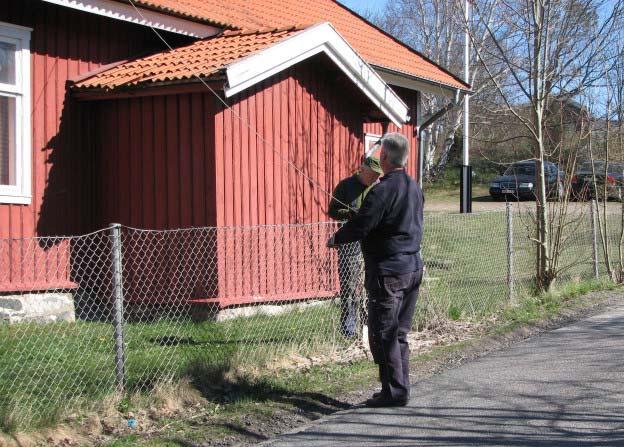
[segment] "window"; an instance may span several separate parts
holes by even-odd
[[[0,203],[8,203],[29,204],[31,200],[31,150],[30,137],[31,133],[30,112],[30,29],[0,22]]]
[[[530,176],[535,176],[535,164],[515,164],[508,168],[504,174],[504,175],[511,176],[521,175]]]
[[[365,156],[369,156],[372,155],[373,150],[372,150],[374,145],[381,139],[381,135],[371,134],[366,133],[365,136],[364,141],[365,145],[364,150],[365,148]]]

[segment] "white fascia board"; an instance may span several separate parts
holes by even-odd
[[[189,20],[137,7],[136,9],[130,4],[125,4],[110,0],[42,0],[49,3],[82,11],[111,18],[170,32],[198,38],[203,38],[212,36],[219,33],[221,29]]]
[[[228,86],[225,90],[226,97],[230,97],[302,61],[322,52],[328,55],[332,60],[373,103],[394,123],[399,127],[410,120],[409,109],[401,99],[373,68],[364,61],[330,23],[323,23],[304,30],[257,53],[235,62],[226,67]]]
[[[455,99],[459,91],[460,95],[470,94],[470,91],[449,86],[425,79],[421,79],[399,73],[400,72],[392,72],[383,67],[375,67],[377,71],[380,75],[388,84],[438,96],[442,96],[451,99]]]

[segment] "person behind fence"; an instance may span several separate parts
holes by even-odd
[[[423,272],[423,263],[420,253],[423,225],[423,211],[424,199],[420,187],[407,173],[405,169],[409,153],[409,143],[405,137],[397,133],[388,133],[382,139],[380,163],[384,173],[377,185],[369,191],[357,213],[329,239],[327,246],[335,247],[361,240],[365,266],[365,284],[369,300],[369,343],[374,360],[378,364],[382,390],[366,401],[366,405],[372,407],[399,406],[406,405],[409,399],[409,350],[407,335],[411,328],[413,315]]]
[[[340,305],[341,309],[340,326],[341,333],[346,337],[355,337],[357,332],[357,322],[358,304],[362,302],[362,296],[363,291],[361,285],[362,258],[359,246],[353,244],[349,246],[341,246],[338,250],[338,268],[340,288]],[[363,157],[360,168],[355,174],[340,181],[333,192],[328,209],[328,213],[331,218],[340,221],[346,221],[355,215],[368,191],[376,182],[382,172],[378,156]]]

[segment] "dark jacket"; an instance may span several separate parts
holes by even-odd
[[[369,190],[357,214],[335,234],[333,242],[340,245],[361,240],[367,275],[394,275],[418,271],[422,266],[420,252],[423,224],[423,211],[424,199],[420,186],[403,170],[398,170],[389,173],[382,177],[379,183]]]
[[[357,174],[351,176],[340,181],[333,192],[331,200],[329,204],[328,211],[329,216],[333,219],[341,221],[350,219],[361,205],[362,199],[368,187],[360,181]]]

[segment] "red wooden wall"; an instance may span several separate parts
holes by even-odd
[[[0,291],[23,290],[68,286],[68,246],[61,239],[47,242],[10,240],[7,238],[27,238],[35,236],[66,235],[81,233],[93,228],[93,160],[89,149],[82,138],[83,132],[90,124],[84,120],[84,106],[69,100],[66,85],[67,80],[101,66],[151,50],[160,49],[162,45],[148,28],[142,27],[57,6],[38,0],[4,0],[0,9],[0,21],[32,28],[31,41],[32,153],[32,203],[28,205],[16,205],[0,204]]]
[[[153,96],[97,102],[93,104],[93,121],[98,123],[93,144],[96,153],[95,162],[97,166],[97,226],[102,227],[114,222],[145,229],[169,229],[213,226],[217,225],[215,203],[214,117],[216,112],[216,99],[209,93],[190,93],[178,95]]]
[[[123,231],[125,288],[128,300],[168,302],[189,298],[199,286],[203,293],[216,294],[216,229],[193,230],[189,227],[212,227],[216,225],[214,139],[214,119],[216,111],[216,99],[208,92],[174,95],[154,96],[106,101],[93,103],[93,121],[98,124],[94,139],[97,184],[95,198],[98,205],[96,215],[97,226],[104,227],[111,223],[118,223],[140,229],[187,229],[170,233]]]
[[[371,106],[358,90],[323,57],[316,57],[264,82],[229,100],[233,110],[228,110],[222,104],[215,126],[215,151],[217,171],[217,224],[221,226],[319,222],[327,220],[328,195],[339,180],[353,173],[358,168],[363,149],[363,120]]]
[[[216,142],[215,147],[217,182],[217,222],[219,226],[246,226],[282,224],[300,224],[296,227],[269,227],[224,231],[218,242],[219,278],[219,295],[223,303],[229,304],[253,298],[257,301],[329,296],[338,290],[335,253],[325,247],[326,241],[335,229],[333,225],[317,224],[329,220],[326,213],[330,193],[339,180],[351,174],[358,168],[363,151],[363,121],[374,106],[327,60],[320,56],[298,65],[232,99],[232,110],[223,108],[216,118],[215,130]]]
[[[362,134],[366,128],[381,133],[381,124],[364,124],[375,108],[326,58],[320,56],[296,66],[226,101],[232,106],[228,109],[208,91],[204,92],[93,102],[93,121],[99,123],[94,135],[98,211],[96,221],[100,227],[115,222],[144,229],[169,229],[195,227],[217,227],[209,230],[193,229],[170,233],[128,232],[124,239],[126,288],[129,299],[165,302],[195,298],[217,299],[222,305],[290,299],[333,296],[338,290],[335,252],[325,248],[326,239],[338,228],[326,216],[329,195],[338,181],[354,172],[364,151]],[[414,144],[414,126],[408,125],[403,131]],[[415,96],[402,91],[415,114]]]

